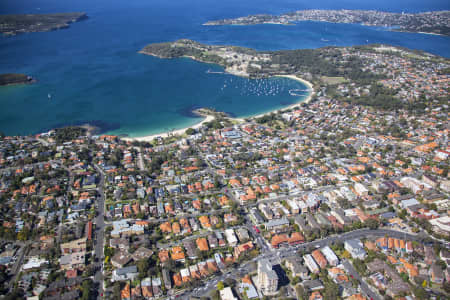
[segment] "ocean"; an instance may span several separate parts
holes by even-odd
[[[323,47],[328,45],[347,46],[371,43],[384,43],[422,50],[450,58],[450,37],[422,34],[390,32],[383,28],[369,27],[352,24],[336,24],[317,22],[301,22],[293,26],[269,25],[241,26],[201,26],[208,20],[235,17],[258,13],[277,14],[300,9],[373,9],[401,12],[413,12],[450,9],[448,1],[357,1],[353,0],[341,1],[317,0],[313,1],[271,0],[228,1],[195,0],[191,1],[131,0],[92,1],[82,0],[1,0],[0,13],[41,13],[85,11],[90,19],[72,24],[69,29],[40,33],[23,34],[12,37],[0,37],[0,73],[24,73],[38,79],[37,84],[0,87],[0,131],[10,135],[39,133],[60,126],[89,123],[99,126],[106,133],[127,135],[135,137],[191,126],[201,120],[190,112],[195,107],[211,107],[237,117],[245,117],[277,109],[299,101],[307,96],[304,84],[284,78],[272,78],[261,80],[250,80],[222,73],[220,66],[199,63],[186,58],[166,60],[136,53],[147,44],[189,38],[203,43],[237,45],[263,50],[270,50]]]

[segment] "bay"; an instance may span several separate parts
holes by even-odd
[[[414,12],[449,8],[447,1],[367,1],[334,1],[320,0],[313,3],[305,1],[238,1],[234,0],[223,2],[205,0],[183,1],[150,1],[142,0],[124,1],[114,0],[110,1],[2,0],[1,13],[39,13],[85,11],[89,16],[88,20],[72,24],[69,29],[0,38],[0,73],[25,73],[37,78],[38,82],[32,85],[0,87],[0,130],[9,135],[37,133],[59,126],[89,122],[100,126],[104,132],[140,136],[190,126],[201,120],[189,113],[195,107],[211,107],[238,117],[245,117],[280,108],[298,101],[303,97],[291,96],[289,90],[306,88],[301,83],[283,78],[273,78],[255,81],[224,74],[209,73],[208,70],[223,71],[220,67],[192,61],[188,59],[164,60],[136,53],[147,44],[188,38],[204,43],[238,45],[263,50],[314,48],[330,45],[347,46],[369,43],[384,43],[422,50],[450,58],[450,39],[446,37],[422,34],[391,32],[383,28],[369,27],[352,24],[334,24],[318,22],[301,22],[294,26],[265,25],[247,26],[201,26],[207,20],[261,13],[276,14],[298,9],[319,8],[328,9],[351,8]]]

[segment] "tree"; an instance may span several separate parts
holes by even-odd
[[[426,292],[424,288],[417,286],[413,286],[412,291],[414,295],[415,295],[417,299],[429,299],[428,293]]]
[[[210,296],[212,300],[220,300],[220,294],[219,290],[213,290],[212,292],[211,290]]]
[[[188,135],[194,135],[196,133],[195,129],[191,128],[187,128],[189,129],[186,129],[185,133]]]
[[[139,273],[139,278],[143,279],[144,278],[147,276],[147,271],[149,268],[149,264],[147,259],[142,259],[137,262],[137,266]]]
[[[298,284],[295,288],[297,296],[298,299],[301,300],[305,300],[307,299],[307,295],[302,285]]]
[[[84,300],[89,300],[90,298],[90,293],[92,285],[92,281],[90,279],[88,280],[84,280],[82,284],[82,295],[81,299]]]
[[[366,272],[366,267],[364,263],[361,259],[355,259],[353,262],[353,264],[355,268],[359,274],[364,275]]]
[[[373,230],[378,228],[379,226],[379,221],[375,219],[370,218],[368,219],[364,222],[364,226],[368,227]]]
[[[442,287],[445,292],[449,294],[450,294],[450,282],[445,282]]]

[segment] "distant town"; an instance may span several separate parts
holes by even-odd
[[[244,25],[267,24],[280,24],[287,25],[302,21],[318,21],[338,23],[354,23],[369,26],[378,26],[387,27],[391,30],[429,33],[446,35],[450,35],[450,11],[438,11],[419,13],[397,13],[368,10],[300,10],[279,15],[271,15],[265,14],[253,15],[231,19],[208,21],[203,25]]]
[[[448,60],[425,53],[383,45],[269,52],[260,52],[240,47],[203,45],[189,40],[147,46],[141,52],[166,58],[188,56],[206,62],[218,63],[231,73],[255,78],[290,74],[311,82],[311,100],[283,110],[252,118],[238,119],[209,110],[214,118],[197,128],[188,128],[182,135],[168,134],[144,142],[110,135],[94,135],[83,127],[68,127],[28,136],[0,136],[0,204],[1,212],[0,269],[1,294],[7,299],[222,299],[448,299],[450,292],[450,219],[448,212],[450,207],[448,93],[450,76]]]

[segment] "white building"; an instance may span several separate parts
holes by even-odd
[[[329,264],[333,266],[337,266],[339,264],[339,260],[335,253],[332,250],[329,246],[327,246],[321,249],[322,254],[325,256],[325,257]]]
[[[356,192],[359,196],[363,197],[368,195],[368,190],[365,186],[360,183],[356,183],[354,186],[354,188]]]
[[[354,240],[348,240],[344,242],[344,248],[350,253],[353,258],[363,259],[366,257],[366,253],[363,247],[363,245],[361,241],[357,239],[352,239]]]
[[[234,297],[233,293],[230,287],[227,287],[221,290],[220,291],[220,296],[222,300],[238,300],[238,298]]]
[[[269,260],[265,259],[258,260],[258,269],[257,282],[258,288],[264,293],[262,294],[268,295],[276,293],[278,286],[278,277],[276,273],[272,268],[272,265]]]
[[[238,241],[233,229],[226,229],[225,232],[225,236],[227,241],[229,245],[233,247],[236,246]]]
[[[319,267],[313,258],[310,254],[306,254],[308,255],[304,255],[303,258],[305,262],[306,267],[310,270],[311,273],[318,273],[319,271]]]

